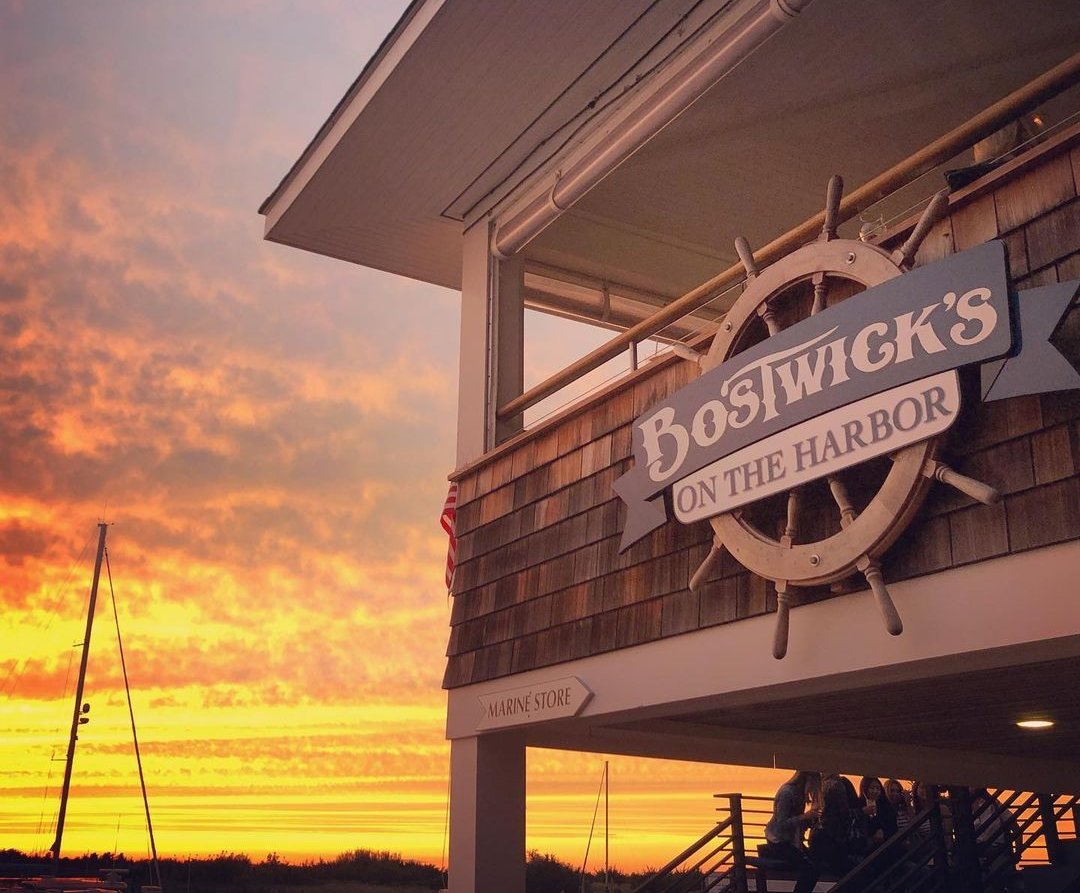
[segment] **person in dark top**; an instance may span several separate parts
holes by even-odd
[[[861,836],[859,827],[860,821],[855,813],[862,815],[862,809],[853,809],[847,787],[839,775],[831,775],[822,783],[821,794],[822,800],[821,821],[810,833],[810,861],[825,873],[841,877],[847,874],[859,861]]]
[[[905,830],[910,824],[914,814],[912,810],[910,799],[908,794],[899,780],[891,778],[884,783],[884,792],[894,816],[897,831]]]
[[[818,873],[813,863],[809,860],[803,840],[806,829],[815,823],[820,813],[819,809],[806,807],[816,802],[820,793],[821,775],[817,772],[799,770],[779,788],[774,799],[773,813],[764,830],[767,843],[758,850],[762,856],[785,862],[790,869],[800,873],[793,893],[809,893],[815,886]]]
[[[911,787],[911,798],[913,810],[916,814],[924,810],[933,804],[939,802],[940,792],[937,786],[918,781],[913,781]]]
[[[819,823],[810,834],[809,853],[811,861],[822,871],[838,876],[843,876],[861,861],[867,851],[866,815],[858,804],[853,784],[841,776],[832,776],[824,780],[822,787],[822,811]]]
[[[859,791],[859,802],[868,818],[868,835],[872,845],[879,845],[897,832],[897,818],[895,808],[886,796],[880,780],[875,777],[864,777],[860,780]]]
[[[876,807],[870,807],[869,811],[863,807],[855,787],[851,780],[845,776],[839,776],[840,780],[844,787],[848,800],[848,805],[851,812],[851,850],[863,854],[869,852],[870,846],[869,816]]]

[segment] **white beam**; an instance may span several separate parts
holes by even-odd
[[[587,729],[558,730],[539,727],[528,733],[527,746],[574,751],[719,764],[790,769],[804,768],[848,774],[922,779],[935,783],[964,784],[1036,791],[1080,791],[1080,772],[1076,763],[899,743],[801,734],[788,731],[761,731],[661,719],[630,725],[593,725]]]
[[[492,259],[494,274],[492,281],[493,346],[491,354],[492,374],[494,381],[494,404],[489,411],[489,418],[495,421],[495,428],[489,439],[489,444],[493,446],[520,432],[523,427],[523,414],[504,420],[498,420],[496,414],[497,407],[520,395],[524,389],[524,266],[523,257],[519,255],[505,260]]]
[[[488,417],[489,351],[489,292],[491,261],[489,246],[489,223],[484,221],[464,231],[459,354],[458,411],[456,464],[460,467],[482,456],[487,448]]]
[[[577,676],[595,695],[582,712],[581,721],[601,718],[608,723],[667,717],[738,704],[762,703],[808,694],[849,690],[876,684],[931,677],[946,669],[954,673],[1080,654],[1080,618],[1075,595],[1075,573],[1080,564],[1080,541],[1074,541],[890,584],[890,592],[905,622],[905,634],[891,638],[881,627],[873,598],[863,591],[792,609],[789,655],[779,662],[770,655],[775,615],[764,615],[449,691],[447,733],[450,738],[473,734],[480,714],[477,696],[568,675]],[[722,672],[716,655],[724,655]]]
[[[462,292],[459,352],[458,431],[456,465],[460,467],[479,458],[497,443],[519,432],[522,426],[522,416],[496,423],[496,406],[522,394],[524,382],[524,265],[521,257],[497,260],[490,251],[490,222],[483,221],[466,230],[463,239]]]
[[[456,739],[451,744],[449,875],[449,893],[525,893],[525,747],[520,733],[502,733],[497,735]]]

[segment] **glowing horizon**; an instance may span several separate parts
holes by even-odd
[[[109,551],[159,853],[176,856],[232,852],[294,859],[329,857],[361,847],[440,864],[443,850],[448,759],[441,682],[450,611],[441,578],[446,542],[437,522],[454,458],[459,300],[455,292],[265,243],[256,207],[289,167],[404,9],[405,1],[160,5],[0,2],[0,361],[0,555],[5,581],[0,629],[0,847],[40,853],[51,845],[77,669],[99,517],[110,520]],[[146,852],[147,844],[107,582],[103,576],[84,697],[93,707],[79,740],[63,852]],[[629,869],[663,862],[712,824],[714,790],[772,791],[781,772],[611,758],[612,863]],[[603,756],[529,751],[528,846],[579,864],[595,801]],[[587,350],[605,334],[530,315],[527,375],[533,381]]]

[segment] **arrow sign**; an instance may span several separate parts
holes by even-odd
[[[576,677],[568,676],[531,685],[478,696],[481,709],[481,717],[476,726],[477,730],[501,728],[578,715],[592,696],[592,692]]]

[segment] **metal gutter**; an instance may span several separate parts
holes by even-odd
[[[493,243],[494,254],[504,258],[515,254],[610,173],[688,108],[691,104],[809,5],[812,0],[760,0],[756,7],[733,28],[701,52],[682,72],[614,128],[608,138],[562,174],[554,186],[497,229]]]

